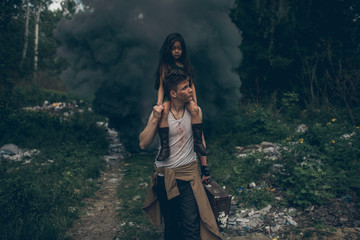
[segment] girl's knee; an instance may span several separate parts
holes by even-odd
[[[192,116],[195,116],[199,115],[200,110],[198,106],[195,102],[192,101],[187,104],[188,109],[190,112]]]
[[[166,114],[168,114],[170,107],[170,102],[164,102],[163,104],[164,110],[162,111]]]

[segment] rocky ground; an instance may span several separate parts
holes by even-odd
[[[117,196],[117,187],[118,183],[121,179],[121,170],[116,167],[109,166],[102,174],[100,178],[101,188],[96,192],[94,197],[86,199],[84,199],[85,207],[81,212],[82,212],[80,219],[67,231],[67,236],[68,236],[75,240],[96,240],[101,239],[108,240],[112,240],[114,236],[120,227],[118,222],[117,209],[120,204],[120,201]]]
[[[240,196],[233,196],[230,213],[218,221],[224,238],[229,240],[252,239],[256,240],[269,239],[329,239],[333,240],[342,239],[360,239],[360,216],[359,201],[360,193],[355,191],[354,194],[331,200],[329,204],[321,206],[312,206],[303,211],[294,208],[278,207],[282,204],[269,205],[261,209],[245,208],[239,201]],[[92,198],[84,199],[85,206],[81,213],[81,217],[67,232],[67,236],[77,240],[112,240],[121,229],[117,214],[121,201],[118,197],[117,188],[122,178],[123,166],[123,159],[129,156],[119,141],[117,132],[108,128],[108,134],[110,142],[109,152],[105,159],[108,164],[98,180],[100,188]],[[280,156],[279,145],[265,142],[261,144],[244,147],[238,147],[238,157],[245,157],[255,151],[266,153],[266,158],[275,160]],[[11,144],[1,147],[1,157],[16,161],[20,159],[25,159],[25,163],[30,162],[32,156],[38,154],[37,150],[25,152]],[[274,196],[277,201],[281,201],[284,196],[280,189],[269,189],[270,191],[274,190]],[[51,110],[62,108],[64,104],[51,104],[47,103],[43,105]],[[247,189],[242,190],[251,191],[259,187],[254,183],[250,183]],[[282,168],[281,164],[276,164],[274,160],[274,168]],[[100,124],[107,128],[105,122]]]
[[[68,236],[75,240],[112,240],[121,227],[118,218],[117,212],[120,207],[121,200],[118,198],[117,189],[122,177],[122,172],[123,158],[130,156],[124,149],[122,145],[119,141],[117,132],[108,128],[108,133],[110,144],[108,154],[105,158],[107,165],[105,170],[101,174],[99,179],[100,189],[96,192],[94,197],[86,199],[84,199],[85,206],[83,210],[80,218],[67,232],[67,236]]]
[[[269,205],[262,209],[258,210],[241,208],[234,205],[231,206],[231,211],[227,223],[222,230],[224,239],[335,239],[360,239],[360,217],[359,210],[355,206],[355,202],[348,203],[341,199],[334,199],[327,205],[316,207],[312,207],[304,211],[297,210],[293,208],[288,208],[274,207]],[[353,200],[358,202],[358,199]]]
[[[243,207],[239,200],[240,196],[233,196],[230,213],[224,218],[219,223],[223,237],[229,240],[252,239],[334,239],[360,239],[360,212],[358,206],[359,196],[355,195],[349,195],[343,198],[333,199],[329,204],[321,206],[313,206],[303,211],[293,208],[288,208],[269,205],[261,209],[247,208]],[[102,185],[101,189],[97,192],[94,198],[86,200],[87,206],[81,219],[67,233],[75,239],[112,239],[121,228],[116,217],[116,212],[120,201],[117,197],[116,192],[116,188],[119,181],[121,181],[121,161],[124,157],[121,146],[118,142],[113,142],[110,146],[110,154],[106,157],[108,164],[107,168],[100,178]],[[265,143],[241,149],[240,154],[246,154],[247,150],[264,151],[268,153],[270,158],[279,154],[276,152],[277,146],[269,143]],[[275,198],[279,200],[283,199],[283,194],[279,189],[274,192]],[[251,183],[246,191],[250,191],[257,188],[256,183]],[[116,136],[116,132],[109,130],[113,137]]]
[[[259,210],[251,208],[244,208],[241,203],[241,193],[237,196],[233,196],[230,212],[224,219],[219,219],[223,234],[225,239],[335,239],[360,239],[360,207],[359,202],[360,193],[356,191],[351,195],[349,194],[341,198],[332,199],[328,204],[320,206],[311,206],[303,211],[298,209],[293,208],[279,207],[283,204],[276,204],[276,206],[269,205]],[[281,158],[280,145],[267,142],[264,142],[258,145],[253,145],[245,147],[238,147],[238,152],[237,157],[245,157],[255,152],[260,152],[264,153],[266,158],[274,161],[273,168],[281,171],[282,165],[275,160]],[[281,201],[285,197],[281,189],[264,186],[257,186],[256,183],[250,183],[247,189],[240,189],[240,192],[253,191],[257,189],[266,187],[272,194],[277,201]]]

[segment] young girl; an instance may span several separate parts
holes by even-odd
[[[193,80],[193,68],[187,57],[186,45],[182,36],[178,33],[171,33],[166,38],[160,50],[159,64],[157,69],[155,87],[158,91],[157,105],[164,105],[164,110],[159,125],[159,133],[161,145],[161,149],[157,159],[159,161],[166,161],[170,154],[169,143],[169,134],[168,117],[169,111],[176,120],[176,118],[170,108],[170,98],[164,94],[164,89],[163,82],[167,74],[173,69],[178,69],[183,71],[190,76],[190,85],[193,91],[193,100],[186,104],[186,108],[190,113],[194,139],[194,151],[205,157],[208,153],[202,142],[203,131],[199,108],[198,109],[195,87]]]

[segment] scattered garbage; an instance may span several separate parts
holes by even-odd
[[[342,139],[347,140],[353,137],[353,136],[357,133],[353,132],[350,134],[345,134],[340,137]]]
[[[259,152],[264,154],[264,159],[275,161],[281,157],[281,148],[280,144],[276,144],[269,142],[265,142],[265,141],[259,144],[242,147],[243,146],[237,146],[236,149],[237,152],[236,155],[239,158],[244,158],[250,155],[255,153],[259,153]],[[261,159],[257,159],[258,163],[261,163]]]
[[[245,189],[241,187],[237,188],[236,191],[237,195],[243,195],[245,193]]]
[[[305,125],[305,124],[301,124],[297,127],[296,132],[297,133],[304,133],[308,130],[308,126]]]
[[[291,216],[286,216],[287,224],[290,224],[296,227],[298,225],[296,221],[294,220],[293,219]]]
[[[107,130],[108,135],[107,138],[108,139],[110,143],[108,151],[108,153],[104,158],[107,163],[108,164],[112,165],[117,164],[122,160],[126,158],[130,157],[130,153],[126,151],[125,147],[123,145],[119,140],[118,133],[115,129],[108,128],[108,124],[101,123],[100,125],[98,122],[98,125],[105,127]]]
[[[225,214],[225,212],[220,212],[218,217],[217,219],[219,223],[219,225],[221,228],[225,228],[227,225],[228,215]]]
[[[6,144],[0,148],[0,159],[3,160],[19,162],[19,161],[23,161],[24,164],[27,164],[31,162],[33,156],[34,156],[40,153],[40,151],[36,149],[28,150],[24,150],[20,148],[14,144]]]

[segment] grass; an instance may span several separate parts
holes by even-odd
[[[281,188],[285,195],[286,204],[293,207],[305,208],[311,205],[320,205],[325,203],[333,197],[341,197],[351,193],[360,187],[360,179],[357,173],[360,169],[360,133],[359,126],[352,126],[346,119],[336,118],[340,113],[332,115],[328,112],[317,111],[313,114],[309,109],[305,115],[298,111],[298,115],[277,111],[270,107],[263,107],[256,104],[248,104],[226,116],[218,128],[205,130],[208,134],[207,141],[211,154],[208,158],[213,177],[227,188],[232,194],[236,194],[236,188],[246,188],[249,183],[254,182],[259,186],[266,184]],[[245,146],[259,143],[266,141],[281,144],[281,158],[275,161],[266,159],[262,153],[256,153],[243,158],[236,157],[236,146]],[[259,189],[241,198],[245,205],[254,205],[258,208],[273,202],[267,192]],[[272,166],[276,163],[284,165],[284,170],[280,172],[274,172]],[[295,132],[300,123],[306,125],[307,132]]]
[[[98,187],[92,180],[98,177],[101,169],[105,166],[103,157],[106,153],[108,145],[106,138],[106,130],[97,126],[96,122],[99,118],[94,113],[87,111],[75,113],[65,119],[62,112],[26,111],[19,109],[8,109],[2,112],[0,126],[1,137],[0,145],[12,143],[25,150],[36,149],[41,153],[33,156],[29,162],[24,159],[20,161],[13,161],[1,159],[0,166],[0,223],[0,240],[56,239],[64,239],[66,230],[78,216],[78,210],[81,206],[81,200],[92,195]],[[69,100],[66,96],[60,95],[60,99]]]
[[[146,154],[142,155],[136,155],[126,159],[126,162],[124,166],[125,172],[118,190],[119,197],[121,200],[121,208],[119,211],[119,221],[122,226],[122,230],[116,238],[120,240],[140,240],[145,239],[150,240],[161,239],[161,228],[152,225],[149,221],[145,213],[142,209],[142,205],[146,195],[147,189],[153,169],[153,167],[155,156],[151,154]]]
[[[2,161],[0,169],[1,173],[0,180],[1,187],[0,192],[0,206],[2,210],[0,217],[1,230],[0,233],[0,238],[5,240],[10,239],[62,239],[66,230],[78,216],[78,210],[81,206],[81,200],[93,194],[97,187],[90,179],[98,177],[99,171],[103,165],[103,161],[102,157],[91,152],[84,145],[84,148],[70,148],[62,147],[50,156],[44,152],[33,158],[31,163],[27,164],[20,162],[10,163],[12,162]]]
[[[323,204],[330,198],[344,196],[360,189],[360,179],[358,175],[360,168],[360,131],[358,126],[353,126],[343,119],[335,118],[341,114],[331,116],[331,113],[309,112],[305,116],[287,115],[271,108],[252,104],[240,106],[238,110],[228,114],[223,122],[212,129],[205,129],[208,146],[211,152],[208,161],[212,175],[221,185],[225,185],[231,194],[235,195],[241,186],[246,192],[239,198],[243,205],[260,208],[268,204],[279,204],[304,208],[310,205]],[[1,119],[0,126],[1,137],[0,146],[11,142],[23,148],[40,150],[40,154],[34,157],[30,163],[1,161],[0,168],[0,239],[55,239],[63,239],[66,229],[76,219],[82,198],[91,196],[97,187],[90,179],[97,178],[104,165],[102,158],[108,146],[105,130],[96,126],[96,121],[104,120],[90,111],[76,112],[69,117],[64,118],[64,111],[47,113],[41,112],[29,112],[18,109],[29,104],[40,104],[47,98],[56,101],[71,101],[66,94],[54,92],[42,92],[37,95],[35,90],[17,89],[12,109],[1,105],[0,112]],[[119,240],[146,239],[161,239],[163,229],[151,225],[142,207],[153,166],[155,156],[151,154],[135,155],[127,160],[124,166],[126,171],[118,191],[121,202],[119,213],[119,221],[122,231],[116,236]],[[283,175],[273,171],[274,161],[265,158],[262,153],[256,153],[243,158],[235,157],[235,147],[261,143],[263,141],[278,143],[289,150],[283,151],[280,163],[284,165]],[[262,186],[275,186],[281,188],[285,201],[280,203],[274,201],[274,194]],[[299,123],[304,123],[309,129],[304,133],[296,133],[295,129]],[[260,188],[249,190],[246,185],[255,181]],[[84,110],[89,107],[88,103],[82,102]],[[25,95],[32,95],[30,99],[25,99]]]
[[[219,129],[206,129],[208,147],[211,152],[208,161],[212,175],[220,184],[225,186],[230,193],[234,195],[238,194],[237,189],[241,187],[246,191],[237,198],[243,207],[254,207],[259,209],[269,204],[281,207],[292,207],[305,208],[311,205],[318,205],[325,204],[329,199],[353,193],[354,189],[359,189],[360,179],[355,172],[360,170],[360,133],[359,128],[327,114],[316,119],[309,113],[308,117],[290,118],[280,113],[273,114],[269,109],[256,105],[242,108],[228,116],[223,125],[218,125]],[[126,160],[126,173],[122,184],[119,189],[119,195],[123,202],[123,208],[119,211],[120,223],[124,225],[123,231],[120,239],[159,239],[155,236],[162,230],[151,225],[141,208],[146,192],[145,183],[149,182],[148,178],[152,172],[154,155],[138,155]],[[261,143],[263,141],[281,144],[281,158],[274,160],[266,158],[264,154],[257,152],[241,158],[236,157],[235,146],[244,146]],[[305,124],[308,130],[303,133],[296,132],[297,126],[301,123]],[[258,188],[252,189],[246,188],[250,182],[256,182]],[[284,165],[283,170],[274,170],[274,163]],[[274,200],[277,194],[281,196],[282,201]],[[344,138],[343,134],[352,134],[350,138]]]

